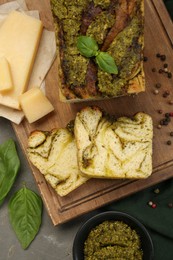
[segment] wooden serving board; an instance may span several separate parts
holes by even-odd
[[[131,116],[137,112],[142,111],[152,115],[154,126],[153,155],[153,174],[147,180],[91,180],[63,198],[59,197],[45,181],[44,178],[33,165],[29,164],[33,173],[46,207],[54,225],[66,222],[73,218],[102,206],[169,178],[173,177],[173,137],[168,136],[173,129],[173,119],[168,126],[163,126],[161,130],[157,128],[158,123],[163,116],[157,112],[160,108],[165,113],[173,111],[173,106],[167,102],[173,98],[173,78],[170,79],[164,74],[157,73],[159,69],[163,67],[163,63],[156,57],[156,53],[166,54],[166,62],[173,73],[172,63],[173,65],[173,51],[172,47],[173,35],[173,27],[172,22],[166,10],[162,0],[145,0],[145,55],[149,60],[144,64],[145,68],[146,82],[146,92],[135,96],[125,97],[104,101],[90,102],[86,102],[74,104],[66,104],[59,101],[58,94],[58,80],[57,63],[55,61],[46,78],[46,92],[49,99],[55,107],[55,111],[36,123],[30,125],[25,120],[19,125],[12,124],[24,153],[26,153],[27,143],[27,139],[31,131],[36,129],[45,130],[50,130],[56,127],[65,127],[68,122],[75,117],[77,111],[88,105],[97,105],[118,117],[123,115],[127,116]],[[53,22],[50,7],[49,0],[26,0],[29,9],[39,9],[41,18],[46,29],[53,30]],[[153,94],[156,82],[162,85],[157,95]],[[166,90],[170,91],[170,95],[164,99],[163,94]],[[166,145],[167,140],[172,138],[172,145]],[[152,72],[152,68],[156,68],[157,72]],[[0,4],[8,1],[0,0]]]

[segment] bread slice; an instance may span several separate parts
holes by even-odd
[[[28,139],[28,145],[27,152],[29,159],[33,165],[37,167],[42,174],[43,174],[45,178],[56,191],[60,196],[64,196],[84,183],[89,179],[89,178],[81,176],[80,172],[78,168],[77,159],[77,150],[76,145],[73,134],[67,129],[60,128],[62,129],[54,129],[51,131],[39,131],[37,130],[31,133]]]
[[[144,32],[144,0],[91,1],[89,0],[81,1],[74,1],[68,0],[66,1],[52,0],[50,1],[54,24],[57,47],[57,73],[59,76],[59,97],[62,102],[78,102],[90,100],[96,100],[105,99],[134,94],[145,91],[145,78],[143,66]],[[96,63],[94,57],[90,59],[82,56],[77,47],[77,38],[82,35],[90,37],[95,39],[99,46],[99,50],[109,53],[113,58],[118,68],[118,75],[110,74],[100,69]]]
[[[146,178],[152,174],[152,143],[153,131],[152,120],[150,116],[141,112],[137,113],[132,119],[127,117],[121,117],[116,120],[109,119],[98,107],[86,107],[77,113],[74,130],[78,153],[78,160],[79,168],[83,175],[87,177],[98,178]]]

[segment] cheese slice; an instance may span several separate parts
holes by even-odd
[[[20,109],[19,101],[18,99],[20,94],[22,94],[26,89],[31,72],[39,44],[40,40],[42,34],[43,26],[41,21],[25,14],[21,13],[17,11],[12,11],[7,17],[3,23],[0,28],[0,56],[4,56],[9,61],[13,80],[14,86],[13,90],[11,90],[4,94],[0,93],[0,104],[2,104],[16,109]]]
[[[10,90],[13,88],[13,83],[11,73],[10,66],[6,58],[5,57],[1,57],[0,60],[0,92],[2,92]]]
[[[49,113],[54,110],[53,106],[52,105],[48,99],[38,87],[35,87],[31,89],[22,94],[19,98],[20,103],[23,111],[29,123],[32,123],[36,121]]]

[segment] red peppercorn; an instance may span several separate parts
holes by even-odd
[[[168,207],[171,208],[173,207],[173,203],[168,203]]]
[[[154,202],[151,206],[152,208],[156,208],[157,206]]]
[[[173,112],[171,112],[169,113],[170,117],[173,117]]]

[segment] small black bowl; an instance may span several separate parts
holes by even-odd
[[[104,221],[109,220],[121,221],[125,223],[131,227],[132,229],[136,230],[136,231],[140,238],[141,244],[141,248],[143,252],[143,260],[152,260],[154,256],[154,249],[152,241],[150,236],[144,225],[139,222],[138,220],[131,216],[125,213],[116,211],[108,211],[96,215],[87,220],[78,231],[75,237],[73,245],[73,260],[84,260],[84,243],[86,240],[91,230],[92,229]]]

